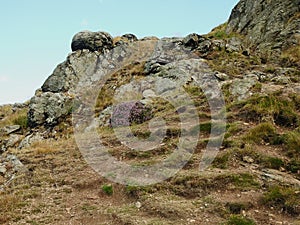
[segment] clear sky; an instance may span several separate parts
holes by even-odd
[[[195,32],[201,34],[208,33],[211,29],[227,20],[232,9],[239,0],[137,0],[44,0],[1,0],[0,5],[0,26],[2,30],[0,36],[0,104],[23,102],[30,99],[34,94],[35,90],[39,88],[59,63],[63,62],[71,51],[70,46],[73,35],[81,30],[102,31],[107,31],[113,36],[121,35],[127,33],[132,33],[139,37],[150,36],[164,37],[173,36],[183,36]]]

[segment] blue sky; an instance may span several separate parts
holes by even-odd
[[[201,34],[208,33],[211,29],[227,20],[232,9],[239,0],[212,0],[208,1],[200,0],[85,0],[61,1],[55,0],[48,1],[36,0],[3,0],[0,4],[0,26],[2,30],[0,37],[1,48],[0,55],[0,104],[23,102],[30,99],[34,94],[35,90],[39,88],[59,63],[63,62],[71,51],[70,46],[73,35],[81,30],[102,31],[108,31],[113,37],[127,33],[132,33],[139,37],[150,36],[164,37],[173,36],[183,36],[195,32]]]

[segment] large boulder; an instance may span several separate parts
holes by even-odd
[[[91,51],[96,51],[103,52],[108,49],[108,50],[113,48],[113,39],[111,35],[105,32],[99,32],[83,31],[78,33],[73,37],[71,47],[73,52],[74,51],[86,49],[87,49]]]
[[[300,37],[300,19],[299,15],[300,11],[300,0],[241,0],[234,8],[229,19],[226,31],[229,33],[233,32],[241,34],[245,36],[248,43],[254,48],[261,51],[273,49],[281,50],[293,45],[297,45]]]

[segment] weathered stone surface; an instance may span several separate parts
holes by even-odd
[[[202,36],[195,33],[191,34],[190,34],[183,39],[183,42],[184,46],[189,47],[192,49],[194,49],[198,47],[198,44],[206,40],[206,38]]]
[[[300,8],[300,0],[268,0],[270,1],[264,0],[257,1],[249,0],[241,0],[232,11],[227,27],[227,32],[236,32],[245,35],[246,39],[252,46],[256,47],[260,50],[275,49],[281,49],[293,45],[297,45],[300,33],[300,20],[299,16]]]
[[[242,79],[234,79],[231,86],[231,94],[236,97],[238,101],[245,99],[249,97],[254,93],[251,92],[251,88],[258,82],[258,78],[256,75],[252,74],[248,74]]]
[[[72,106],[72,97],[68,96],[63,93],[59,93],[45,92],[39,96],[35,96],[31,99],[31,103],[30,103],[28,116],[29,126],[33,127],[39,125],[47,125],[55,124],[58,120],[60,118],[67,115],[71,112]]]
[[[201,52],[201,55],[202,57],[207,55],[211,49],[213,45],[213,44],[210,40],[206,40],[198,44],[197,50],[200,54]]]
[[[234,37],[230,39],[229,40],[225,47],[226,47],[226,51],[231,52],[229,53],[234,52],[239,52],[243,50],[242,41],[238,38]]]
[[[10,125],[12,126],[7,126],[3,128],[4,131],[6,135],[8,135],[17,131],[21,129],[21,126],[19,125]]]
[[[25,137],[21,142],[18,147],[20,149],[28,147],[32,144],[36,142],[42,141],[44,139],[42,135],[39,133],[34,133],[36,134],[31,134]]]
[[[71,47],[73,52],[74,51],[86,49],[93,51],[103,52],[106,50],[112,49],[113,47],[113,39],[110,34],[109,34],[105,32],[99,32],[83,31],[78,33],[73,37]]]
[[[1,175],[2,179],[0,179],[0,191],[3,191],[15,178],[17,174],[23,173],[27,171],[27,169],[26,168],[18,158],[17,156],[9,154],[10,155],[0,155],[0,177]]]
[[[21,135],[11,134],[8,139],[6,143],[6,148],[15,147],[16,145],[17,144],[22,140],[23,136]]]
[[[110,106],[108,107],[102,111],[98,118],[99,124],[98,122],[99,126],[107,126],[109,125],[109,121],[113,111],[113,108],[114,107]]]
[[[218,72],[215,72],[214,75],[218,80],[223,81],[229,80],[229,76],[227,74]]]
[[[98,57],[95,53],[85,50],[81,52],[75,52],[69,55],[66,61],[58,65],[51,76],[48,77],[48,78],[42,86],[42,92],[53,92],[55,93],[60,92],[65,92],[71,89],[75,88],[76,85],[81,76],[88,74],[92,74],[95,70]]]
[[[85,50],[81,51],[76,51],[69,55],[66,61],[58,65],[51,76],[49,76],[42,86],[41,90],[37,91],[35,95],[31,100],[29,106],[29,126],[33,127],[33,126],[45,124],[52,124],[56,122],[60,117],[68,115],[71,111],[72,103],[72,95],[74,94],[77,84],[82,76],[92,76],[96,69],[98,58],[98,54]]]
[[[196,57],[191,53],[190,49],[185,48],[183,44],[182,43],[182,39],[178,38],[164,38],[159,41],[158,41],[153,53],[152,57],[146,62],[145,67],[145,71],[144,69],[145,74],[153,74],[157,73],[161,71],[161,66],[184,59]]]

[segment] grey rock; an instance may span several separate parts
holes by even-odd
[[[97,54],[85,50],[81,52],[75,52],[69,55],[66,61],[58,65],[54,71],[51,76],[49,76],[42,86],[42,92],[55,92],[53,93],[61,92],[65,92],[71,90],[69,89],[74,89],[78,81],[82,76],[87,74],[91,74],[95,71],[98,58]]]
[[[7,148],[15,147],[17,143],[18,143],[22,140],[23,136],[22,135],[18,135],[12,134],[8,137],[10,138],[7,140],[6,147]]]
[[[4,181],[1,185],[0,183],[0,191],[4,190],[17,176],[18,175],[26,173],[28,171],[27,169],[18,158],[17,156],[13,155],[0,155],[0,174],[4,179]]]
[[[271,79],[271,81],[275,83],[276,84],[283,85],[290,84],[292,83],[290,78],[286,76],[282,75],[278,76],[276,76]]]
[[[298,94],[300,94],[300,85],[296,86],[293,88],[293,90],[294,92]]]
[[[74,93],[80,79],[85,76],[90,77],[95,73],[99,55],[95,52],[91,52],[88,50],[83,50],[74,52],[68,56],[66,61],[57,66],[53,73],[45,82],[40,90],[36,92],[34,97],[30,100],[29,107],[29,126],[33,127],[38,125],[47,124],[45,125],[55,124],[58,120],[58,119],[71,113],[72,103]]]
[[[201,55],[202,57],[209,53],[211,50],[213,45],[212,45],[213,43],[209,40],[204,40],[204,41],[198,44],[197,50],[200,54],[201,52]]]
[[[242,41],[238,38],[234,37],[232,39],[231,37],[225,47],[227,52],[241,52],[243,49],[242,45]]]
[[[218,72],[215,72],[214,75],[218,80],[223,81],[229,80],[229,76],[227,74]]]
[[[286,185],[294,185],[298,187],[300,187],[300,181],[297,179],[296,179],[291,175],[284,172],[282,172],[272,169],[264,169],[261,173],[262,178],[267,181],[270,182],[270,180],[274,180]]]
[[[19,160],[17,156],[13,155],[9,155],[6,157],[7,161],[8,161],[12,163],[14,168],[16,169],[14,170],[18,170],[17,171],[24,166],[22,162]]]
[[[8,135],[15,132],[19,131],[21,128],[21,126],[19,125],[13,125],[9,126],[4,127],[4,129],[3,129],[6,135]]]
[[[0,175],[4,175],[5,174],[7,170],[5,166],[0,166]]]
[[[161,71],[161,64],[160,64],[155,61],[148,61],[145,65],[144,73],[147,74],[155,74]]]
[[[269,75],[265,73],[260,71],[254,71],[256,70],[252,71],[247,75],[249,75],[256,76],[260,82],[264,82],[268,80],[269,79]]]
[[[178,38],[165,38],[158,41],[154,50],[153,53],[152,57],[146,62],[145,67],[145,74],[149,75],[150,74],[154,74],[160,72],[161,72],[161,66],[166,65],[170,63],[182,60],[182,59],[195,58],[196,56],[191,53],[190,49],[185,48],[182,43],[183,43],[182,39]]]
[[[44,139],[42,135],[39,133],[34,133],[36,134],[31,134],[25,137],[21,142],[18,147],[20,149],[28,147],[32,144],[36,142],[42,141]]]
[[[224,40],[211,40],[212,44],[212,49],[215,50],[220,50],[225,48],[226,44]]]
[[[198,44],[206,40],[206,38],[202,36],[195,33],[193,33],[188,35],[183,39],[183,43],[185,47],[191,47],[189,48],[194,49],[198,47]]]
[[[38,125],[51,125],[57,123],[59,118],[66,116],[70,114],[72,109],[72,103],[73,98],[70,96],[63,93],[58,93],[46,92],[38,96],[34,96],[31,100],[29,108],[28,118],[29,126],[34,127]]]
[[[99,120],[98,119],[98,124],[100,127],[103,126],[108,126],[109,124],[110,119],[113,112],[113,108],[114,107],[110,106],[108,107],[101,112],[98,118]]]
[[[83,31],[78,33],[73,37],[71,47],[73,52],[74,51],[86,49],[87,49],[91,51],[105,52],[105,50],[108,50],[113,48],[113,39],[110,34],[109,34],[105,32],[99,32]]]
[[[296,16],[300,9],[300,0],[288,0],[284,1],[280,0],[260,1],[246,0],[241,0],[232,11],[228,23],[226,31],[229,33],[234,32],[241,34],[245,36],[245,41],[255,48],[261,51],[280,49],[293,45],[297,45],[297,34],[299,37],[300,29],[300,19]]]
[[[148,90],[143,91],[143,93],[142,93],[144,98],[151,98],[156,97],[156,95],[154,91],[150,89],[146,89]]]
[[[250,74],[241,79],[234,79],[231,86],[231,91],[232,95],[236,97],[238,101],[245,99],[251,96],[252,94],[251,89],[258,81],[258,77],[252,74]]]
[[[155,92],[159,95],[161,95],[166,92],[174,90],[178,87],[178,84],[176,82],[166,78],[161,78],[163,79],[158,79],[156,82],[156,87]]]

